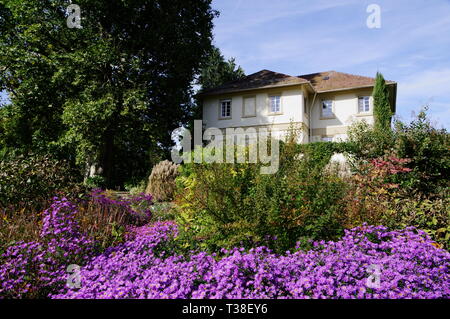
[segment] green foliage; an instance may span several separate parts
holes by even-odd
[[[215,251],[221,248],[242,245],[249,247],[259,244],[265,244],[280,252],[294,247],[297,241],[303,238],[314,239],[328,239],[335,238],[343,232],[337,221],[346,187],[342,180],[333,174],[325,173],[312,157],[307,156],[298,160],[299,152],[295,143],[286,143],[281,147],[280,167],[277,173],[270,175],[260,175],[260,164],[239,163],[235,164],[186,164],[182,166],[181,175],[177,180],[179,188],[177,199],[179,211],[177,217],[183,237],[194,247],[199,245],[203,248]]]
[[[400,158],[406,158],[410,160],[407,166],[411,169],[413,174],[408,174],[403,182],[403,186],[408,186],[411,191],[427,194],[431,194],[438,191],[440,187],[449,187],[448,176],[450,176],[450,140],[448,132],[444,129],[437,129],[433,127],[427,116],[427,107],[418,114],[418,117],[409,123],[396,122],[393,131],[383,131],[377,130],[365,122],[357,122],[350,127],[348,133],[350,143],[353,145],[353,153],[358,159],[363,161],[381,157],[387,154],[394,155]]]
[[[75,3],[81,7],[82,29],[71,29],[66,26],[66,8],[72,2],[65,0],[46,1],[34,0],[26,1],[6,0],[0,3],[0,89],[8,92],[12,103],[2,115],[0,123],[0,142],[9,148],[61,156],[83,168],[96,164],[105,178],[108,187],[115,187],[135,177],[144,178],[150,166],[157,162],[151,159],[152,154],[167,152],[172,143],[168,133],[186,121],[191,107],[192,83],[211,47],[213,20],[217,13],[211,9],[211,0],[142,0],[132,1],[80,0]]]
[[[61,194],[68,197],[79,197],[77,196],[85,190],[80,186],[81,177],[79,173],[68,165],[67,162],[53,159],[48,156],[39,156],[32,155],[28,156],[19,156],[15,158],[0,161],[0,207],[24,207],[37,209],[42,209],[49,200],[53,197]]]
[[[239,66],[236,65],[234,57],[226,61],[218,48],[213,46],[208,52],[208,56],[203,61],[196,84],[200,86],[200,92],[219,86],[225,83],[239,79],[245,76],[244,70]],[[202,118],[202,101],[197,98],[195,98],[190,116],[190,121],[186,127],[192,131],[193,125],[193,120]]]
[[[392,131],[385,131],[375,130],[373,126],[364,121],[357,121],[350,126],[348,130],[348,138],[349,142],[352,146],[352,150],[351,153],[360,159],[371,159],[380,157],[393,149],[395,141],[395,137]]]
[[[382,74],[378,72],[376,76],[375,84],[373,92],[374,106],[375,130],[382,132],[388,132],[391,128],[392,108],[390,104],[389,97],[389,92],[384,78]]]
[[[152,221],[156,222],[169,221],[174,221],[176,217],[176,209],[174,204],[170,202],[155,202],[152,206],[151,210],[152,214]]]
[[[104,189],[106,186],[105,178],[101,176],[97,175],[96,176],[92,176],[85,179],[84,184],[88,189],[95,189],[97,188]]]
[[[130,193],[130,195],[134,195],[136,196],[140,194],[145,193],[146,188],[147,184],[146,180],[142,180],[136,183],[126,183],[124,187],[126,188],[124,189]]]
[[[148,185],[146,191],[147,194],[151,194],[154,200],[159,201],[172,201],[176,187],[175,180],[178,175],[178,165],[166,160],[159,163],[153,167],[151,174],[149,177]]]
[[[437,129],[433,127],[430,121],[427,117],[427,107],[418,114],[418,117],[408,124],[396,122],[396,132],[397,136],[396,147],[397,154],[401,157],[410,159],[409,167],[413,170],[413,177],[410,181],[410,187],[424,193],[430,194],[439,191],[439,188],[449,188],[450,164],[450,134],[444,129]]]
[[[239,66],[236,65],[234,58],[230,58],[227,62],[217,47],[213,47],[210,51],[208,57],[202,65],[201,71],[198,79],[197,84],[201,85],[201,89],[204,90],[210,89],[231,81],[237,80],[245,76],[244,70]]]
[[[384,221],[386,226],[397,229],[403,227],[414,226],[427,232],[434,241],[443,248],[450,250],[450,199],[448,190],[432,198],[416,198],[412,197],[405,199],[397,199],[390,203],[391,209],[386,210],[386,215]]]
[[[297,144],[298,152],[299,152],[307,155],[311,162],[318,166],[323,167],[328,164],[333,154],[337,153],[352,154],[356,153],[356,144],[349,142],[312,142],[314,143],[302,144]]]

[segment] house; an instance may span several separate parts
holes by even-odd
[[[300,142],[345,140],[347,136],[347,129],[355,121],[363,119],[370,123],[374,122],[372,93],[375,81],[373,78],[332,71],[296,76],[287,75],[266,70],[262,70],[238,80],[230,82],[215,88],[203,91],[199,96],[203,102],[203,127],[208,128],[218,128],[224,130],[228,128],[266,128],[270,130],[273,136],[282,137],[286,135],[293,123],[297,127],[302,127]],[[397,84],[391,81],[386,81],[390,94],[394,114],[395,113]]]

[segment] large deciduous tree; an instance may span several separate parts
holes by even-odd
[[[4,0],[0,6],[0,88],[8,91],[12,102],[3,113],[8,117],[1,122],[0,140],[9,147],[42,152],[55,152],[63,156],[76,158],[77,163],[86,167],[93,167],[106,178],[108,187],[119,185],[134,176],[143,176],[151,165],[150,156],[160,149],[167,150],[171,143],[170,132],[186,120],[191,108],[192,83],[211,47],[213,20],[216,13],[211,7],[211,0],[138,0],[122,1],[100,0],[79,0],[75,3],[81,7],[81,28],[68,28],[67,23],[67,8],[72,1],[54,0]]]

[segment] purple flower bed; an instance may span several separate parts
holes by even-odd
[[[388,231],[383,227],[364,227],[351,230],[338,242],[315,242],[315,248],[307,252],[288,253],[284,256],[277,256],[264,247],[258,247],[247,252],[242,249],[223,251],[224,256],[202,253],[193,254],[188,258],[176,255],[164,255],[163,249],[176,235],[176,226],[171,223],[158,223],[151,226],[140,228],[133,239],[94,258],[81,271],[82,285],[81,289],[67,290],[51,297],[56,298],[276,298],[450,298],[449,252],[435,248],[425,233],[411,228],[400,231]],[[367,271],[370,264],[380,268],[379,286],[369,288],[367,282],[370,275]]]
[[[105,207],[119,207],[128,213],[129,218],[133,224],[138,224],[142,225],[147,222],[151,219],[152,213],[150,207],[153,203],[153,199],[151,195],[146,194],[142,193],[137,195],[134,195],[128,198],[118,198],[114,199],[107,196],[105,191],[101,189],[93,189],[89,196],[92,201]]]
[[[19,242],[9,247],[1,257],[0,274],[0,298],[43,297],[57,287],[63,287],[67,278],[66,267],[71,264],[84,264],[93,256],[94,248],[93,241],[82,234],[81,230],[75,219],[76,206],[64,198],[55,200],[51,207],[44,212],[42,229],[40,234],[41,242]]]
[[[383,227],[366,226],[347,231],[343,238],[336,242],[316,242],[313,249],[306,251],[288,252],[282,256],[273,253],[264,246],[247,251],[237,248],[217,254],[191,253],[188,257],[175,254],[173,249],[177,244],[177,228],[174,223],[166,222],[140,227],[131,227],[127,241],[117,246],[108,248],[103,254],[95,255],[93,240],[85,236],[74,218],[78,208],[65,199],[55,200],[53,206],[44,212],[40,242],[20,242],[10,247],[0,258],[0,298],[44,297],[59,298],[293,298],[450,298],[450,252],[436,248],[426,233],[410,228],[399,231],[389,231]],[[69,275],[66,270],[71,263],[81,265],[81,288],[69,288],[65,285]],[[372,267],[377,269],[378,283],[372,276],[367,270]]]

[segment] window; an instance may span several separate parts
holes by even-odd
[[[223,100],[219,103],[221,103],[220,116],[222,118],[227,118],[231,117],[231,100]]]
[[[281,96],[279,95],[274,95],[276,96],[271,96],[269,97],[270,103],[270,113],[280,113],[281,111]]]
[[[332,100],[323,100],[322,103],[322,117],[332,117],[334,116],[332,108],[333,103]]]
[[[304,113],[308,115],[309,115],[309,110],[308,105],[309,101],[307,97],[305,95],[304,100]]]
[[[321,138],[322,142],[331,142],[333,141],[333,137],[327,136]]]
[[[363,97],[359,97],[358,100],[358,112],[361,113],[365,113],[370,112],[370,98],[369,96],[365,96]]]
[[[249,117],[256,116],[256,99],[253,95],[253,97],[248,97],[244,98],[243,111],[243,117]]]

